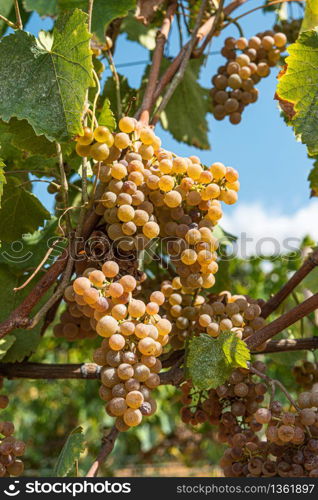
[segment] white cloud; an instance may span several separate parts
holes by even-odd
[[[232,206],[223,217],[221,221],[221,225],[223,229],[238,237],[238,254],[244,257],[257,254],[274,255],[278,253],[290,251],[297,248],[304,236],[309,235],[314,239],[318,241],[318,199],[312,199],[308,204],[292,214],[287,215],[271,211],[270,207],[266,207],[260,204],[254,204],[240,203],[236,206]]]

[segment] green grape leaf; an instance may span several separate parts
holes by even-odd
[[[125,17],[129,11],[135,8],[136,4],[136,0],[95,0],[94,3],[92,15],[92,32],[103,42],[105,38],[105,33],[109,24],[115,19]],[[58,0],[58,5],[61,10],[79,8],[83,10],[87,10],[87,0]]]
[[[135,18],[133,14],[127,14],[129,15],[123,19],[121,26],[121,31],[126,34],[128,40],[138,42],[148,50],[151,51],[155,49],[156,43],[156,39],[157,29],[147,26],[140,22]]]
[[[16,340],[16,337],[13,335],[6,335],[4,338],[0,339],[0,360],[5,356],[7,352]]]
[[[160,117],[161,123],[164,129],[168,130],[176,140],[204,150],[210,148],[208,137],[208,123],[206,117],[209,109],[208,98],[208,91],[198,83],[199,74],[202,63],[202,58],[190,60],[186,70],[184,76],[176,89],[165,110]],[[163,65],[166,66],[167,62]]]
[[[310,155],[318,154],[318,27],[317,29],[301,33],[297,41],[288,47],[289,55],[286,60],[287,66],[287,70],[280,77],[277,89],[277,97],[282,108],[290,119],[289,124],[293,126],[295,134],[299,136],[304,144],[306,144]]]
[[[31,234],[25,234],[19,239],[11,243],[2,242],[0,250],[0,264],[5,264],[12,269],[15,274],[33,270],[35,269],[44,257],[48,250],[58,238],[59,242],[54,245],[54,249],[50,255],[46,263],[49,264],[62,252],[66,244],[66,239],[56,236],[56,231],[58,224],[57,218],[52,217],[52,219],[48,221],[42,230],[38,230]]]
[[[108,127],[113,132],[116,128],[116,121],[113,113],[110,106],[110,100],[107,98],[105,98],[99,115],[98,118],[98,124],[104,126]]]
[[[247,368],[247,362],[250,361],[250,352],[245,342],[234,335],[230,332],[223,332],[218,339],[222,344],[222,348],[227,361],[233,368],[238,367]]]
[[[56,156],[56,148],[55,144],[51,142],[43,135],[37,136],[32,127],[26,120],[17,120],[16,118],[12,118],[8,123],[0,120],[0,143],[8,141],[14,146],[22,151],[29,152],[31,155]]]
[[[0,210],[1,208],[1,201],[3,193],[3,189],[4,185],[6,182],[6,180],[4,172],[5,165],[3,161],[0,158]]]
[[[41,203],[36,196],[20,186],[21,184],[20,180],[12,176],[8,176],[7,182],[2,199],[2,206],[0,210],[0,240],[9,242],[20,238],[23,233],[32,233],[47,220],[51,218],[50,214]]]
[[[310,184],[311,194],[312,197],[318,197],[318,158],[317,158],[314,163],[312,168],[309,174],[308,179]]]
[[[186,358],[186,365],[187,371],[193,383],[198,389],[203,390],[217,387],[225,382],[232,372],[232,367],[228,362],[222,348],[222,344],[218,339],[214,339],[205,334],[200,334],[199,336],[193,338],[189,342]]]
[[[57,15],[58,11],[57,0],[23,0],[23,5],[26,11],[36,11],[39,15],[43,17],[46,16],[51,16],[53,17]]]
[[[71,470],[80,457],[81,453],[85,452],[85,437],[83,434],[83,430],[81,426],[79,426],[74,429],[69,434],[57,460],[54,470],[54,477],[65,477]]]
[[[25,288],[15,292],[12,290],[22,285],[28,278],[30,274],[23,274],[17,270],[16,272],[6,264],[0,264],[0,283],[1,281],[0,296],[1,305],[0,312],[0,321],[7,319],[10,314],[28,295],[36,283],[42,276],[44,272],[40,272]],[[13,330],[10,335],[16,339],[3,358],[3,362],[22,362],[26,356],[30,356],[36,349],[41,339],[41,331],[43,320],[31,330],[21,329]],[[34,309],[35,314],[53,293],[53,289],[50,289],[42,298]]]
[[[44,46],[32,35],[23,31],[17,31],[13,34],[3,38],[0,42],[0,117],[5,121],[9,121],[13,117],[28,120],[37,135],[45,135],[49,140],[66,141],[71,137],[82,132],[81,119],[87,88],[94,85],[92,74],[92,59],[89,45],[90,37],[87,28],[87,14],[77,9],[60,16],[55,25],[53,32],[53,44],[51,50]]]
[[[105,37],[105,33],[109,24],[115,19],[124,17],[128,14],[129,10],[135,9],[136,4],[136,0],[116,0],[115,2],[112,0],[95,0],[92,18],[92,30],[99,39],[103,41]]]
[[[302,23],[301,28],[301,32],[306,31],[308,31],[318,26],[318,5],[317,0],[306,0],[305,13]]]

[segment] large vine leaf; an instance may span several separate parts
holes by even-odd
[[[81,453],[85,452],[85,438],[83,434],[83,430],[81,426],[78,426],[70,433],[62,449],[55,466],[54,473],[54,477],[65,477],[70,471],[80,457]]]
[[[223,384],[230,375],[232,370],[224,355],[221,344],[207,335],[202,333],[201,335],[192,339],[189,343],[186,359],[186,364],[189,376],[196,387],[201,390],[215,388]]]
[[[35,11],[41,16],[52,16],[52,17],[58,14],[58,9],[57,0],[23,0],[23,4],[26,11]]]
[[[49,140],[65,141],[72,136],[82,132],[81,117],[87,88],[94,85],[92,74],[92,60],[89,45],[90,35],[87,29],[87,15],[77,9],[60,16],[55,25],[53,32],[53,43],[50,49],[48,44],[44,45],[32,35],[23,31],[18,31],[2,39],[0,43],[0,116],[5,122],[14,116],[20,119],[27,119],[37,135],[44,134]]]
[[[14,293],[13,289],[22,285],[27,279],[29,275],[16,272],[6,264],[0,264],[0,283],[1,281],[0,296],[1,305],[0,312],[0,321],[7,319],[10,314],[23,300],[30,292],[43,273],[36,276],[27,287]],[[41,339],[41,333],[42,321],[31,330],[18,329],[13,331],[10,336],[14,337],[14,342],[8,349],[3,358],[3,362],[19,362],[23,361],[25,357],[31,355],[36,349]],[[46,302],[52,293],[50,289],[43,297],[34,310],[34,314]]]
[[[310,155],[318,154],[318,28],[313,30],[301,33],[297,41],[288,48],[289,55],[286,60],[287,66],[287,70],[280,77],[277,89],[277,96],[283,109],[286,113],[295,132],[307,146]]]
[[[5,179],[4,171],[5,165],[1,159],[0,160],[0,209],[1,207],[1,201],[3,193],[3,189],[4,185],[6,182],[6,177]]]
[[[317,0],[306,0],[305,13],[302,23],[301,28],[301,32],[310,30],[318,26],[318,5]]]
[[[2,206],[0,210],[0,240],[9,242],[18,239],[23,233],[32,233],[47,220],[51,218],[50,214],[41,203],[36,196],[22,187],[20,180],[10,175],[7,179],[6,188],[3,195],[2,202]]]
[[[129,11],[135,8],[136,4],[136,0],[95,0],[94,3],[92,15],[92,32],[103,42],[105,38],[105,32],[109,24],[115,19],[125,17]],[[63,10],[67,9],[78,8],[85,10],[87,9],[87,0],[58,0],[59,8]]]
[[[199,74],[202,63],[202,59],[192,59],[188,65],[183,78],[176,89],[165,110],[160,117],[162,126],[170,132],[177,141],[186,143],[201,149],[210,149],[208,137],[208,125],[206,117],[208,110],[208,91],[198,83]]]
[[[190,340],[186,355],[186,365],[187,373],[196,387],[201,390],[206,390],[211,388],[215,388],[224,383],[229,377],[234,368],[239,367],[247,368],[247,362],[250,358],[249,350],[244,342],[229,332],[221,334],[216,340],[206,334],[202,334]]]

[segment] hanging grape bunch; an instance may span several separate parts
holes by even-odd
[[[221,461],[226,476],[269,477],[273,476],[286,477],[318,477],[318,396],[317,387],[313,387],[311,391],[300,394],[298,398],[298,406],[291,411],[284,411],[279,401],[274,401],[269,408],[259,408],[253,416],[261,428],[266,425],[266,440],[261,442],[257,436],[248,440],[243,432],[233,436],[231,448],[226,450]]]
[[[151,292],[149,301],[134,298],[133,294],[138,293],[137,282],[133,276],[129,275],[119,276],[119,265],[114,261],[108,261],[103,264],[101,269],[88,269],[83,276],[76,278],[73,284],[73,291],[76,296],[80,296],[92,312],[90,323],[97,333],[104,338],[100,348],[94,351],[93,358],[94,362],[101,366],[101,380],[102,384],[99,392],[101,399],[107,403],[106,410],[109,415],[116,418],[116,426],[119,431],[124,431],[141,423],[143,416],[151,416],[156,410],[156,402],[151,396],[151,391],[159,385],[160,379],[158,374],[161,369],[161,363],[158,357],[163,353],[163,348],[169,341],[169,336],[172,327],[170,322],[159,315],[159,310],[164,301],[164,295],[158,291]]]
[[[277,33],[282,32],[280,33],[284,33],[287,39],[288,43],[294,43],[297,39],[299,35],[300,29],[301,29],[302,19],[295,19],[287,20],[289,19],[285,20],[282,20],[276,24],[275,24],[273,29]]]
[[[185,288],[181,286],[180,278],[175,278],[171,281],[165,281],[162,283],[161,290],[165,297],[165,303],[162,305],[166,312],[166,316],[173,326],[172,330],[173,334],[170,343],[176,349],[183,347],[185,340],[190,337],[202,333],[206,333],[215,339],[223,332],[230,332],[241,339],[245,339],[264,326],[265,321],[261,316],[261,309],[257,301],[243,296],[233,295],[229,292],[223,292],[219,295],[208,297]],[[216,266],[215,273],[217,270],[217,263]]]
[[[87,127],[82,135],[77,138],[76,150],[79,155],[91,158],[96,162],[93,168],[100,181],[107,185],[95,209],[97,214],[103,216],[106,234],[115,247],[124,255],[135,254],[145,249],[154,238],[165,238],[167,245],[167,251],[175,265],[182,284],[190,288],[210,288],[215,283],[216,255],[218,244],[211,231],[222,216],[221,202],[232,204],[237,201],[239,188],[238,173],[233,167],[225,167],[221,162],[215,162],[207,169],[196,155],[186,158],[177,156],[161,147],[161,140],[156,136],[151,128],[143,126],[133,118],[125,117],[119,121],[120,132],[112,134],[106,127],[99,126],[93,131]]]
[[[232,124],[236,124],[240,123],[244,109],[251,103],[256,102],[258,98],[258,89],[254,87],[261,79],[267,77],[270,73],[270,68],[277,65],[283,52],[285,52],[287,40],[286,36],[283,32],[266,31],[253,36],[248,40],[243,37],[236,39],[231,37],[226,39],[221,54],[227,59],[227,63],[223,66],[219,67],[218,72],[212,79],[213,87],[210,92],[212,103],[212,111],[216,120],[223,120],[227,115]]]
[[[255,420],[253,415],[263,401],[267,388],[263,383],[254,380],[253,375],[246,370],[235,369],[229,379],[228,382],[214,389],[207,391],[200,391],[192,385],[190,381],[185,382],[181,387],[182,393],[181,401],[183,405],[181,409],[181,418],[184,423],[191,423],[191,425],[196,425],[208,422],[218,426],[217,441],[224,443],[230,443],[233,435],[246,429],[251,433],[258,431],[261,427]],[[260,362],[255,362],[253,366],[263,372],[266,368],[264,364]]]
[[[24,442],[15,438],[13,435],[15,431],[15,428],[13,422],[0,420],[0,477],[19,476],[24,472],[24,465],[20,457],[24,455],[26,446]],[[5,395],[0,395],[0,410],[5,409],[9,403],[9,398]],[[3,388],[3,378],[0,376],[0,388]]]

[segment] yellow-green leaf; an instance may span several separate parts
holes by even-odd
[[[92,60],[90,46],[90,35],[87,29],[87,14],[77,9],[60,16],[55,25],[53,32],[53,43],[50,49],[47,44],[43,45],[43,35],[39,41],[32,35],[26,32],[18,30],[13,34],[3,38],[0,42],[0,117],[5,121],[9,121],[13,117],[27,120],[33,128],[37,135],[44,134],[49,140],[66,141],[71,137],[82,132],[81,120],[87,88],[94,85],[92,74]]]
[[[310,30],[318,26],[318,4],[317,0],[306,0],[305,14],[303,20],[301,27],[301,32]]]
[[[54,472],[54,476],[59,477],[65,477],[70,471],[74,466],[76,461],[80,458],[80,454],[84,452],[85,448],[84,444],[85,438],[83,434],[83,430],[81,426],[79,426],[72,430],[67,439],[62,449],[55,466]]]
[[[296,135],[300,137],[303,143],[307,145],[308,151],[310,155],[318,154],[318,28],[313,30],[301,33],[297,41],[288,48],[289,55],[286,60],[287,65],[287,69],[285,73],[281,75],[277,89],[277,97],[280,102],[281,106],[287,114]]]

